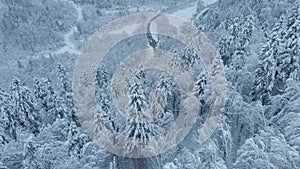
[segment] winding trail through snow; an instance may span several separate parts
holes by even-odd
[[[72,43],[71,37],[74,33],[78,31],[76,25],[74,25],[70,30],[69,32],[64,35],[64,46],[59,49],[55,51],[46,50],[41,52],[37,55],[37,58],[41,57],[39,56],[50,57],[50,55],[58,55],[63,54],[67,52],[71,54],[78,55],[79,55],[80,51],[73,42]],[[76,22],[81,22],[79,21],[83,20],[82,9],[79,5],[76,4],[72,1],[62,0],[72,4],[74,7],[77,13],[77,18]]]
[[[72,27],[68,33],[64,35],[65,43],[65,45],[61,48],[55,52],[53,53],[58,54],[62,54],[66,52],[68,52],[72,54],[78,55],[80,52],[80,50],[76,47],[74,43],[72,43],[71,37],[74,33],[78,31],[77,28],[76,24],[75,26]],[[74,7],[77,13],[77,22],[83,20],[82,9],[81,7],[76,4],[72,1],[69,1]]]

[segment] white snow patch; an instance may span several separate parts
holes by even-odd
[[[74,44],[75,43],[70,42],[72,41],[70,40],[72,35],[77,31],[77,27],[75,26],[73,26],[70,31],[66,34],[64,36],[65,41],[65,45],[57,51],[53,53],[58,54],[62,54],[66,52],[68,52],[72,54],[75,54],[76,55],[80,53],[80,52]]]
[[[194,2],[193,6],[180,10],[174,13],[172,13],[178,17],[180,17],[186,20],[190,21],[195,13],[196,13],[197,9],[197,4],[195,3]]]
[[[203,1],[205,6],[211,5],[212,4],[218,1],[219,0],[201,0]]]
[[[54,52],[51,52],[54,54],[59,55],[57,54],[62,54],[66,52],[68,52],[72,54],[78,55],[80,52],[79,50],[71,40],[71,36],[76,32],[77,32],[77,26],[73,26],[68,33],[64,35],[65,45],[61,48]],[[72,1],[70,1],[73,5],[76,10],[77,14],[77,20],[78,22],[82,20],[83,20],[82,9],[79,5],[77,5]]]
[[[83,20],[82,8],[77,5],[73,2],[73,3],[78,15],[77,21],[79,21]]]
[[[141,24],[130,24],[132,25],[127,25],[122,28],[118,30],[112,31],[109,32],[112,34],[121,34],[125,32],[129,34],[133,33],[133,31],[137,29],[140,25]]]

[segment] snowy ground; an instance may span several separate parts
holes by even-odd
[[[191,20],[194,14],[196,14],[197,10],[197,3],[195,2],[193,3],[192,4],[192,5],[186,8],[179,10],[174,13],[173,14],[186,20]],[[208,6],[218,1],[219,0],[203,0],[204,4],[204,6]],[[205,10],[208,8],[203,9]]]
[[[196,12],[197,8],[197,4],[195,3],[190,7],[188,7],[180,10],[174,13],[174,15],[175,15],[182,18],[186,20],[191,20],[193,16]]]
[[[207,6],[214,3],[218,1],[219,0],[201,0],[203,1],[205,6]]]

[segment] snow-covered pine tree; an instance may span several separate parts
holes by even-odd
[[[294,6],[292,10],[292,14],[288,17],[286,31],[284,39],[284,48],[279,58],[278,59],[278,67],[276,70],[276,76],[275,78],[282,83],[284,83],[288,78],[292,76],[295,80],[299,80],[299,76],[300,70],[299,72],[300,52],[300,2],[294,4]]]
[[[217,145],[214,139],[211,139],[209,140],[200,146],[200,147],[195,153],[195,154],[197,161],[197,168],[208,168],[223,169],[227,169],[224,159],[222,157],[222,153],[219,151],[221,151]]]
[[[241,33],[240,28],[241,30],[241,22],[239,17],[235,17],[237,18],[234,18],[233,23],[229,28],[230,34],[233,38],[233,41],[237,41],[235,40],[239,39]]]
[[[263,130],[260,130],[255,136],[248,139],[246,141],[243,145],[238,152],[237,157],[234,168],[243,168],[247,169],[256,168],[299,168],[299,154],[291,147],[287,144],[285,139],[283,135],[275,128],[268,127]]]
[[[242,33],[241,43],[246,47],[248,47],[252,40],[252,38],[254,31],[255,27],[254,26],[255,24],[254,20],[254,16],[252,15],[248,15],[250,16],[247,16],[241,29]]]
[[[254,18],[252,15],[248,15],[245,20],[242,21],[241,20],[239,26],[240,24],[239,32],[235,34],[239,34],[238,35],[235,39],[234,46],[235,44],[235,49],[232,55],[232,62],[231,64],[235,71],[241,70],[244,66],[245,64],[246,58],[249,54],[249,46],[252,40],[252,38],[254,30]]]
[[[218,139],[217,139],[220,149],[223,150],[222,154],[225,161],[226,165],[228,168],[232,168],[234,156],[235,154],[233,151],[237,149],[234,149],[236,145],[232,145],[234,144],[232,134],[233,133],[231,127],[228,122],[229,118],[228,119],[225,115],[224,117],[223,115],[222,120],[220,120],[220,127],[218,131]],[[236,138],[234,138],[238,140],[240,139]]]
[[[94,122],[97,127],[95,129],[97,133],[100,129],[101,129],[103,124],[101,123],[106,123],[110,125],[110,127],[114,128],[115,126],[115,120],[116,116],[114,112],[111,108],[111,98],[109,97],[107,92],[108,88],[108,73],[106,68],[105,65],[101,64],[98,70],[97,69],[96,79],[95,79],[97,87],[96,86],[97,93],[96,97],[97,99],[99,110],[99,112],[95,112],[95,122]],[[117,92],[119,91],[114,91]]]
[[[23,159],[24,157],[23,163],[24,169],[34,169],[32,168],[38,169],[40,168],[38,164],[38,159],[35,158],[37,150],[37,146],[35,145],[34,141],[30,140],[32,139],[32,136],[29,136],[28,140],[25,141],[23,152]]]
[[[176,99],[174,94],[173,91],[175,89],[175,85],[174,84],[170,78],[164,75],[161,75],[158,80],[156,84],[155,88],[160,89],[162,93],[167,100],[167,103],[171,105],[172,105],[173,109],[177,106],[175,106]]]
[[[91,141],[90,140],[89,137],[85,134],[84,134],[72,121],[70,125],[69,123],[68,134],[68,139],[66,143],[67,143],[69,154],[71,156],[73,156],[79,159],[83,158],[82,157],[82,152],[84,145]]]
[[[300,137],[299,132],[296,132],[299,130],[300,126],[298,122],[300,118],[299,110],[300,110],[299,102],[300,100],[300,87],[299,82],[295,81],[290,78],[290,79],[287,80],[286,85],[287,86],[283,94],[277,96],[272,99],[272,106],[270,106],[269,111],[268,113],[270,118],[269,122],[271,126],[275,126],[279,127],[282,131],[288,144],[298,151],[298,156],[299,154],[300,148],[300,143],[299,141]]]
[[[222,147],[221,150],[223,154],[227,164],[229,168],[232,167],[232,163],[235,161],[237,151],[247,138],[252,136],[254,134],[256,126],[256,116],[260,117],[259,114],[260,112],[256,110],[252,110],[252,105],[250,105],[246,102],[243,101],[243,97],[238,91],[233,91],[229,93],[227,106],[226,110],[225,115],[222,119],[220,128],[217,141],[219,142],[218,147]]]
[[[256,71],[256,75],[254,84],[254,88],[252,92],[251,91],[252,98],[253,96],[253,101],[258,100],[260,100],[264,106],[265,105],[268,104],[270,100],[270,92],[271,92],[269,87],[269,83],[270,83],[268,78],[268,73],[264,66],[263,66],[260,62],[259,67]]]
[[[118,128],[117,128],[115,123],[116,119],[116,115],[111,108],[109,97],[104,93],[102,93],[101,99],[99,103],[98,104],[99,111],[95,111],[94,114],[94,121],[93,121],[95,128],[94,130],[96,134],[97,133],[101,132],[102,128],[105,127],[114,130],[118,131]],[[97,138],[97,135],[96,136]]]
[[[234,22],[230,24],[229,29],[229,35],[222,35],[218,42],[218,49],[220,53],[222,59],[225,66],[229,66],[229,65],[231,62],[232,56],[234,53],[236,45],[236,43],[240,35],[240,23],[239,18],[236,18],[232,21]]]
[[[11,112],[12,116],[17,122],[19,127],[27,130],[34,134],[38,134],[39,132],[39,127],[41,123],[40,115],[39,112],[36,107],[36,101],[34,97],[28,88],[20,83],[20,81],[16,79],[14,79],[12,84],[10,88],[11,96],[11,104],[12,104],[10,112]]]
[[[94,137],[97,139],[99,136],[98,132],[99,133],[100,133],[102,129],[104,124],[103,125],[104,121],[100,113],[100,112],[95,111],[93,115],[94,120],[93,118],[94,129],[95,135]]]
[[[17,132],[18,122],[16,118],[12,113],[11,110],[13,110],[9,107],[3,107],[4,119],[3,117],[4,123],[4,134],[5,132],[7,136],[8,135],[11,139],[17,140]]]
[[[264,38],[267,39],[269,35],[269,28],[268,23],[264,22],[261,27],[261,30],[262,28]]]
[[[223,35],[220,39],[218,43],[218,47],[220,55],[221,55],[221,59],[222,59],[225,66],[228,66],[232,53],[232,50],[233,40],[231,36],[227,36]]]
[[[274,87],[275,80],[275,71],[277,68],[277,61],[280,53],[279,49],[282,49],[278,46],[282,45],[282,41],[284,36],[284,28],[285,30],[284,21],[284,17],[282,16],[279,21],[275,26],[272,31],[270,36],[268,36],[268,40],[266,44],[262,49],[260,52],[259,61],[259,65],[257,69],[256,70],[256,74],[254,86],[252,94],[253,98],[253,100],[261,100],[263,105],[269,104],[269,98],[271,94],[276,94],[279,92],[277,91],[273,91]]]
[[[136,114],[141,114],[141,112],[143,112],[147,109],[148,105],[145,94],[143,90],[143,88],[141,80],[140,81],[139,77],[135,77],[133,82],[130,87],[129,92],[129,104],[128,104],[131,109],[131,113]]]
[[[149,97],[149,102],[145,100],[145,106],[147,103],[147,107],[145,110],[141,111],[141,115],[138,116],[140,117],[135,118],[137,122],[141,118],[147,126],[145,126],[147,129],[149,133],[146,134],[154,134],[154,135],[162,131],[164,126],[165,128],[167,124],[168,125],[172,124],[172,123],[174,119],[174,113],[176,113],[172,110],[178,109],[177,108],[174,102],[174,109],[172,104],[169,103],[173,103],[174,96],[172,90],[172,85],[171,87],[172,82],[169,78],[164,75],[161,75],[159,80],[158,80],[154,82],[152,87],[153,89],[154,90],[150,92]],[[133,85],[131,89],[135,90],[134,88],[135,84],[136,86],[135,82],[131,85]],[[142,97],[142,99],[146,97],[144,93]],[[130,109],[134,109],[131,105]]]
[[[0,88],[0,127],[0,144],[4,144],[8,143],[10,139],[16,139],[16,128],[15,124],[16,124],[13,120],[10,112],[8,107],[9,105],[9,95],[4,91]]]
[[[207,86],[206,86],[208,82],[207,79],[208,81],[207,77],[204,72],[200,74],[197,78],[197,79],[194,84],[193,90],[201,99],[201,97],[204,93],[205,89]]]
[[[150,134],[151,134],[149,121],[148,121],[151,117],[151,115],[146,112],[146,109],[148,109],[148,105],[142,82],[144,80],[139,77],[135,76],[129,90],[129,101],[128,105],[129,109],[129,117],[127,121],[126,120],[126,125],[124,131],[124,132],[127,136],[127,146],[126,144],[127,153],[130,153],[137,147],[139,146],[141,140],[145,144],[148,140]]]
[[[183,54],[182,58],[183,58],[185,62],[189,67],[193,67],[196,62],[196,61],[198,57],[197,53],[193,50],[188,47],[189,46],[184,46],[183,49]]]
[[[157,88],[153,91],[155,92],[151,92],[149,98],[149,102],[150,106],[149,111],[151,111],[150,113],[152,114],[154,119],[158,119],[163,116],[166,111],[167,102],[167,98],[166,96],[161,89]]]
[[[57,68],[58,82],[58,89],[59,93],[57,98],[58,108],[59,115],[66,119],[74,122],[77,124],[79,123],[75,117],[74,104],[73,106],[72,94],[71,83],[69,79],[68,75],[64,67],[60,64],[59,63]]]
[[[252,40],[252,38],[254,30],[254,18],[251,14],[244,19],[241,19],[237,17],[233,20],[233,22],[229,27],[229,35],[222,35],[218,43],[218,48],[222,59],[225,66],[229,66],[230,65],[236,67],[235,69],[240,69],[241,66],[242,68],[245,61],[244,61],[249,52],[248,48]]]
[[[99,94],[100,94],[106,91],[108,86],[108,73],[106,68],[105,65],[101,64],[99,68],[98,67],[95,81],[99,90],[100,90]]]
[[[199,160],[195,154],[189,149],[184,146],[182,146],[182,147],[179,151],[177,157],[175,157],[174,161],[170,163],[168,163],[163,167],[169,169],[175,168],[180,169],[180,168],[193,169],[199,168],[200,161]]]
[[[231,64],[231,68],[234,70],[232,71],[236,73],[240,70],[243,69],[245,64],[247,55],[246,48],[246,44],[242,44],[245,43],[246,43],[246,41],[244,42],[240,41],[233,55],[232,54]]]
[[[58,112],[57,109],[57,97],[55,92],[52,86],[52,83],[50,79],[48,78],[46,79],[36,79],[34,88],[35,98],[37,99],[38,107],[41,113],[41,117],[42,119],[43,125],[47,126],[49,124],[53,124],[56,119],[59,118]]]

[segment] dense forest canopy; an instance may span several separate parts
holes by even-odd
[[[0,108],[0,168],[7,169],[22,168],[31,169],[70,168],[99,169],[156,168],[169,169],[225,168],[248,169],[256,168],[289,169],[300,168],[300,0],[221,0],[208,5],[200,0],[196,2],[188,0],[181,1],[177,0],[168,1],[156,0],[148,1],[128,0],[106,0],[102,1],[90,0],[86,1],[80,0],[0,0],[0,69],[1,73]],[[209,112],[211,95],[211,81],[207,73],[191,49],[180,43],[158,35],[133,37],[119,44],[116,50],[109,53],[116,60],[108,59],[99,66],[95,80],[96,88],[96,98],[100,113],[94,115],[95,132],[102,128],[103,121],[113,129],[132,138],[147,139],[152,136],[162,132],[176,120],[181,99],[180,92],[174,78],[164,71],[147,70],[136,73],[134,78],[125,82],[128,86],[128,110],[140,116],[155,103],[155,121],[140,123],[136,122],[136,116],[130,116],[126,119],[116,112],[111,96],[110,89],[114,63],[132,52],[132,48],[140,48],[147,46],[151,38],[157,43],[155,47],[167,49],[183,60],[188,67],[195,71],[195,80],[194,89],[197,93],[201,107],[195,125],[187,137],[176,147],[162,154],[150,158],[132,159],[114,155],[93,142],[83,129],[77,118],[72,96],[72,71],[81,48],[91,35],[101,27],[117,18],[142,11],[161,11],[172,13],[191,6],[195,4],[197,9],[192,18],[193,23],[206,34],[220,54],[227,82],[227,92],[226,105],[218,127],[206,142],[199,144],[199,132]],[[133,143],[128,145],[128,149],[134,147]],[[179,67],[174,60],[174,69]]]

